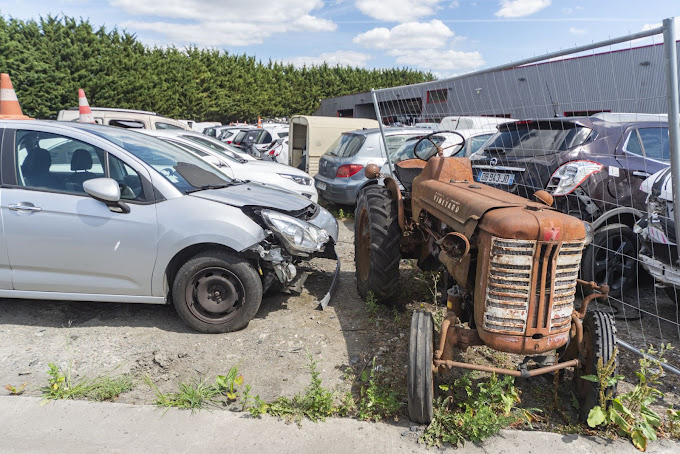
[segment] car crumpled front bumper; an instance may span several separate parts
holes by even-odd
[[[306,277],[298,275],[295,263],[314,258],[325,258],[335,260],[336,264],[328,291],[316,304],[323,309],[327,307],[338,282],[340,273],[340,261],[335,249],[337,243],[339,231],[337,222],[330,212],[319,206],[313,217],[305,221],[328,232],[329,238],[322,249],[312,253],[295,255],[286,250],[282,244],[272,244],[266,240],[249,248],[258,255],[261,260],[267,263],[273,268],[275,277],[285,286],[300,291]],[[265,291],[271,284],[273,279],[271,274],[265,277]]]

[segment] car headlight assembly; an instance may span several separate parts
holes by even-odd
[[[299,253],[310,254],[322,250],[325,244],[329,239],[329,235],[326,231],[315,226],[309,223],[287,215],[271,210],[262,210],[261,213],[262,218],[266,224],[284,244],[290,253],[294,254]]]
[[[282,177],[293,181],[298,184],[307,186],[311,186],[312,184],[312,180],[311,178],[299,175],[285,174],[277,174]]]
[[[559,196],[568,195],[584,182],[590,175],[600,172],[604,166],[598,162],[581,160],[582,161],[572,161],[564,164],[557,169],[551,177],[547,190],[554,196]]]

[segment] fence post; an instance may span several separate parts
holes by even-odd
[[[680,108],[678,96],[678,90],[677,49],[675,41],[675,24],[674,18],[668,18],[663,21],[664,50],[666,69],[668,118],[670,153],[671,172],[673,189],[673,200],[674,216],[677,218],[680,214]],[[678,248],[680,248],[680,222],[675,222],[676,243]]]
[[[391,159],[389,155],[389,151],[387,145],[382,119],[381,113],[377,99],[375,90],[371,88],[371,94],[373,99],[374,107],[378,121],[385,153],[390,172],[390,175],[394,175]]]

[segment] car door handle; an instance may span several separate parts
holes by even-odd
[[[37,212],[42,211],[42,208],[34,206],[34,205],[29,203],[23,202],[24,203],[12,204],[8,205],[8,209],[15,211],[22,211]]]
[[[634,176],[646,178],[650,176],[651,176],[651,174],[647,172],[643,171],[633,171],[632,173]]]

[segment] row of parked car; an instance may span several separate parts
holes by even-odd
[[[0,221],[3,246],[0,250],[0,296],[9,298],[173,304],[181,318],[194,329],[208,333],[226,332],[241,329],[256,315],[265,291],[292,287],[299,277],[296,264],[314,256],[336,260],[337,223],[331,214],[316,203],[316,193],[310,176],[289,166],[259,161],[213,138],[189,130],[152,113],[93,109],[93,116],[102,124],[26,119],[14,95],[0,105]],[[325,307],[339,274],[339,261],[328,294],[319,302]],[[6,74],[2,75],[3,97],[12,87]],[[68,120],[69,113],[61,113],[60,118]]]
[[[354,204],[360,191],[372,182],[362,172],[369,163],[379,164],[385,176],[391,172],[385,157],[385,145],[393,163],[416,158],[414,147],[425,136],[439,147],[445,156],[470,156],[474,180],[529,198],[538,190],[547,190],[554,198],[554,206],[559,210],[589,222],[595,231],[593,244],[585,250],[581,273],[582,279],[609,284],[612,297],[622,298],[638,281],[638,262],[653,275],[659,285],[669,289],[669,295],[676,301],[674,286],[680,286],[680,269],[675,242],[669,163],[670,157],[667,116],[629,113],[600,113],[591,116],[524,120],[494,119],[491,127],[488,117],[448,117],[435,128],[386,128],[384,145],[378,129],[344,133],[321,159],[315,183],[322,198],[341,204]],[[493,130],[477,131],[484,126]]]

